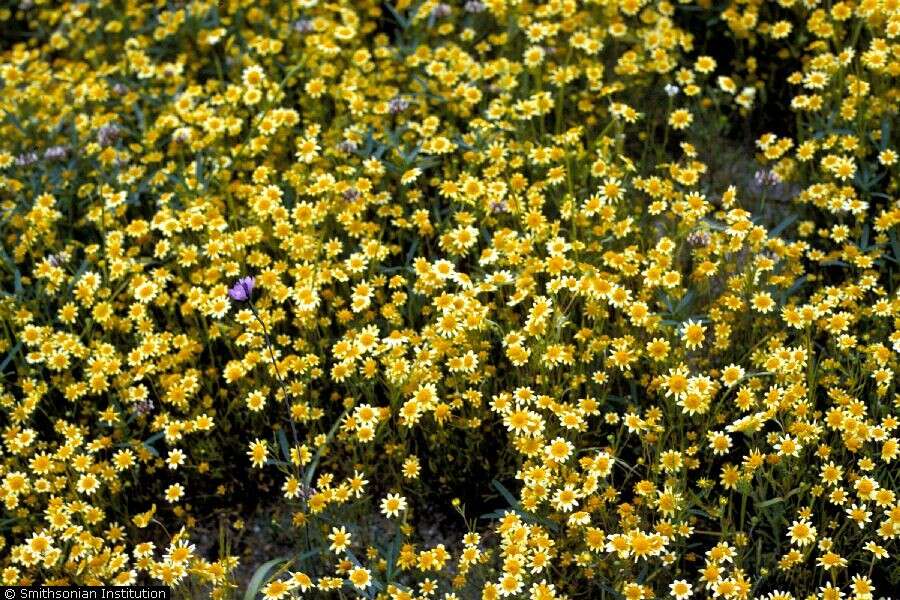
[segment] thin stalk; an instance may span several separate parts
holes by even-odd
[[[252,313],[263,329],[264,340],[268,349],[277,380],[281,391],[287,412],[288,421],[291,429],[293,440],[296,447],[299,443],[299,439],[291,414],[291,410],[287,394],[284,388],[284,381],[280,374],[269,334],[265,324],[258,313],[252,301],[248,299],[248,304]]]

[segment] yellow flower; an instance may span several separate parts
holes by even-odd
[[[252,466],[259,468],[263,466],[267,460],[268,442],[264,440],[257,439],[250,443],[250,448],[247,453],[251,459]]]
[[[371,585],[371,578],[370,573],[367,569],[360,567],[356,567],[349,572],[348,579],[357,589],[363,590]]]
[[[165,499],[170,503],[176,503],[183,497],[184,493],[184,487],[178,483],[174,483],[167,487],[165,491]]]
[[[351,534],[347,532],[343,526],[339,528],[333,527],[331,533],[327,536],[331,543],[329,547],[333,552],[343,552],[344,549],[349,546],[351,539]]]
[[[696,349],[702,347],[705,336],[706,328],[699,322],[690,319],[684,323],[681,330],[681,337],[687,349]]]
[[[418,178],[421,173],[420,169],[416,167],[408,170],[403,173],[400,179],[400,183],[403,185],[408,185],[413,182]]]
[[[801,547],[811,544],[815,540],[817,532],[816,528],[811,525],[808,521],[802,520],[795,520],[791,525],[788,532],[792,543]]]
[[[390,493],[381,501],[381,510],[384,515],[388,517],[395,517],[407,509],[407,503],[405,498],[398,494]]]

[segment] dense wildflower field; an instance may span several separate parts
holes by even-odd
[[[900,357],[900,196],[896,142],[900,128],[900,1],[896,0],[220,0],[25,0],[0,2],[0,584],[168,584],[178,598],[559,599],[643,600],[673,598],[870,600],[900,591],[900,395],[895,377]]]

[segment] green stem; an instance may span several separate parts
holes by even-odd
[[[280,374],[269,334],[265,324],[258,313],[252,301],[248,299],[248,304],[252,313],[261,326],[263,331],[265,343],[268,349],[279,387],[281,391],[287,412],[288,420],[292,433],[293,439],[295,446],[299,444],[299,438],[292,418],[290,405],[288,400],[288,396],[284,388],[284,381]]]

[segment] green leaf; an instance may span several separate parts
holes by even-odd
[[[156,449],[152,444],[156,441],[160,439],[164,436],[164,432],[158,432],[148,438],[142,442],[145,448],[155,456],[159,457],[159,453]]]
[[[661,299],[665,305],[669,313],[670,314],[674,313],[673,306],[672,308],[671,300],[666,292],[661,292],[660,295]]]
[[[756,508],[759,509],[766,508],[768,507],[784,501],[784,498],[777,497],[762,502],[756,503]]]
[[[492,512],[483,514],[479,516],[479,519],[486,520],[490,520],[499,519],[503,518],[506,512],[494,511]]]
[[[492,486],[505,498],[511,507],[515,508],[519,508],[519,504],[511,492],[496,479],[492,480]]]
[[[394,572],[402,541],[402,533],[399,528],[392,541],[391,545],[387,554],[386,583],[390,583],[393,579]]]
[[[314,549],[301,553],[296,559],[298,563],[302,566],[306,560],[321,553],[324,550],[321,548],[312,548]]]
[[[409,21],[405,18],[398,12],[394,6],[387,2],[385,2],[385,6],[403,30],[407,29],[409,26]]]
[[[790,287],[780,295],[780,303],[785,304],[788,298],[789,298],[799,290],[805,284],[807,280],[807,276],[805,274],[804,276],[797,278]]]
[[[559,525],[549,520],[527,512],[523,509],[520,504],[508,489],[497,480],[495,478],[492,482],[492,486],[506,499],[510,506],[525,522],[538,523],[553,531],[559,531]],[[505,515],[499,511],[486,515],[482,515],[482,518],[501,518]]]
[[[287,463],[291,463],[290,448],[285,433],[283,429],[279,429],[277,432],[277,436],[278,442],[284,458]]]
[[[688,290],[687,292],[675,308],[673,312],[675,315],[679,315],[689,307],[693,301],[695,295],[693,290]]]
[[[776,227],[769,231],[769,237],[777,237],[792,224],[797,220],[798,216],[795,214],[791,214],[780,222]]]
[[[0,373],[2,373],[15,356],[20,350],[22,346],[22,342],[18,342],[10,351],[2,363],[0,363]]]
[[[263,585],[271,570],[278,564],[286,562],[290,558],[286,556],[282,556],[271,560],[258,567],[250,581],[243,597],[246,600],[255,600],[259,593],[260,589]]]
[[[412,243],[408,252],[405,258],[405,265],[410,266],[415,258],[420,242],[419,238],[415,238]]]

